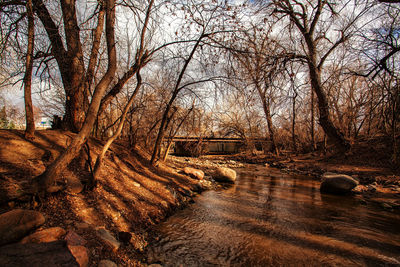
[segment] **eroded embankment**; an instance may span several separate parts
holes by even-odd
[[[196,191],[202,191],[199,181],[178,173],[176,170],[161,164],[156,168],[148,164],[148,155],[141,151],[131,151],[121,144],[114,144],[108,152],[102,168],[98,185],[93,191],[85,190],[85,184],[90,174],[87,162],[87,154],[83,154],[80,160],[73,161],[57,183],[67,188],[63,191],[52,195],[41,201],[30,196],[24,196],[23,191],[34,177],[44,171],[46,166],[50,164],[71,141],[74,134],[55,130],[37,131],[34,141],[25,140],[21,131],[0,130],[0,177],[1,213],[20,208],[40,211],[45,216],[46,221],[38,230],[56,226],[61,227],[68,233],[78,234],[83,240],[89,256],[89,266],[96,266],[100,260],[107,259],[123,265],[134,266],[139,264],[138,257],[140,252],[146,245],[146,228],[159,222],[174,211],[191,201]],[[115,250],[104,242],[99,236],[100,228],[104,228],[115,237],[120,244],[119,248]],[[89,139],[90,157],[93,165],[95,159],[101,148],[101,142],[97,140]],[[83,183],[82,193],[75,193],[80,190],[78,180]]]

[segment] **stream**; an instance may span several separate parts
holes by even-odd
[[[154,229],[154,240],[148,249],[147,255],[149,262],[159,263],[163,266],[400,266],[400,215],[364,204],[354,196],[340,196],[321,194],[319,190],[319,182],[309,177],[283,173],[277,170],[259,166],[250,166],[243,169],[238,169],[238,178],[232,187],[219,191],[208,191],[197,197],[195,203],[173,215]]]

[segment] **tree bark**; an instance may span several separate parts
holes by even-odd
[[[50,41],[52,54],[56,60],[59,68],[66,97],[65,114],[63,120],[63,128],[74,132],[78,132],[82,126],[85,117],[85,113],[88,106],[88,100],[85,93],[85,71],[82,47],[80,40],[80,30],[78,24],[76,15],[75,0],[61,0],[61,5],[65,38],[67,49],[65,47],[61,36],[59,32],[59,28],[53,20],[46,6],[42,0],[33,0],[33,6],[46,31]],[[101,19],[100,12],[98,18]]]
[[[350,143],[345,139],[343,134],[335,127],[330,117],[329,105],[328,100],[321,81],[321,69],[328,56],[341,44],[347,39],[343,30],[341,38],[337,40],[317,62],[318,47],[316,47],[317,43],[317,39],[322,37],[320,36],[314,39],[314,34],[320,21],[324,8],[328,3],[327,1],[317,0],[315,6],[313,6],[311,11],[304,8],[297,10],[293,7],[297,4],[301,6],[303,5],[295,1],[294,4],[289,1],[273,1],[273,4],[278,8],[273,12],[286,14],[298,29],[302,35],[306,44],[306,53],[305,57],[307,61],[312,90],[315,92],[318,101],[319,117],[319,123],[330,140],[332,141],[339,151],[348,151],[350,148]],[[331,15],[334,16],[334,11],[331,5],[329,9],[332,13]]]
[[[312,88],[311,90],[310,108],[311,114],[311,122],[310,126],[311,134],[311,149],[314,151],[316,149],[315,134],[315,129],[314,124],[315,120],[314,109],[315,111],[314,104],[314,92]]]
[[[258,84],[256,84],[259,95],[262,102],[262,104],[265,116],[267,121],[267,125],[269,134],[269,140],[271,143],[270,151],[277,155],[279,154],[279,151],[276,144],[274,127],[273,126],[272,119],[270,111],[270,108],[269,101],[262,90]]]
[[[41,193],[42,192],[50,191],[54,183],[61,173],[76,156],[79,152],[92,129],[97,116],[101,100],[106,90],[112,81],[116,70],[116,55],[114,31],[115,19],[115,0],[108,0],[103,3],[106,5],[106,38],[108,57],[108,67],[106,72],[96,87],[88,110],[86,118],[80,131],[73,139],[71,143],[65,151],[53,162],[46,168],[45,172],[35,179],[35,184],[37,192]]]
[[[319,122],[324,131],[328,137],[336,146],[342,152],[350,150],[350,145],[348,141],[344,137],[344,136],[334,125],[330,117],[329,106],[328,102],[327,97],[322,87],[321,83],[321,79],[320,72],[317,68],[315,64],[315,54],[310,53],[310,60],[308,64],[311,83],[312,88],[316,95],[318,100],[319,116]]]
[[[297,152],[296,133],[295,135],[296,117],[296,99],[298,95],[296,91],[294,89],[294,95],[292,99],[292,142],[294,151]]]
[[[28,0],[26,4],[27,15],[28,17],[28,44],[26,56],[26,65],[24,80],[24,92],[26,123],[25,138],[30,139],[34,139],[35,126],[32,101],[31,92],[32,79],[33,59],[34,37],[34,17],[33,13],[32,0]]]
[[[126,116],[137,94],[138,93],[142,83],[142,80],[139,72],[137,72],[137,83],[136,87],[129,100],[125,107],[120,119],[117,129],[113,136],[108,139],[106,143],[103,147],[101,152],[98,156],[94,167],[93,174],[92,187],[95,187],[98,179],[102,164],[105,155],[107,151],[111,145],[120,135],[122,131],[125,122]]]

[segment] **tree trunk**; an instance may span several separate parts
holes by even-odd
[[[168,141],[168,143],[163,155],[162,160],[165,161],[166,161],[167,158],[171,147],[172,145],[172,138],[173,140],[172,136]]]
[[[336,128],[332,122],[330,117],[329,106],[328,102],[327,97],[322,87],[321,82],[320,72],[316,66],[315,55],[313,52],[313,49],[310,49],[310,59],[308,63],[311,83],[312,88],[316,95],[317,95],[319,112],[319,122],[324,131],[330,140],[334,143],[338,150],[343,152],[350,150],[350,145],[348,141],[344,137],[342,133]]]
[[[270,108],[269,101],[264,94],[261,89],[260,86],[257,85],[257,89],[261,99],[264,112],[267,121],[267,125],[269,134],[269,140],[271,143],[270,151],[278,155],[279,153],[276,143],[275,138],[275,134],[271,116],[270,112]]]
[[[65,42],[67,48],[65,50],[63,38],[60,33],[60,27],[55,23],[46,6],[42,0],[32,0],[36,13],[44,26],[51,44],[51,48],[52,54],[56,60],[59,68],[66,97],[65,114],[63,120],[63,128],[74,132],[78,132],[82,126],[85,118],[85,114],[89,101],[85,95],[85,68],[82,47],[80,37],[80,31],[76,14],[75,0],[60,0],[62,12]],[[101,23],[100,16],[101,12],[99,12],[99,23]]]
[[[112,81],[116,70],[116,56],[114,32],[115,16],[115,0],[108,0],[104,2],[106,6],[106,38],[108,57],[108,67],[106,72],[96,87],[88,110],[86,118],[80,131],[73,139],[71,143],[65,151],[53,162],[46,168],[45,172],[35,179],[35,188],[38,193],[46,192],[50,192],[53,185],[56,180],[67,166],[74,159],[81,149],[86,139],[90,133],[96,120],[101,100],[106,90]]]
[[[314,124],[315,120],[314,105],[314,92],[311,88],[311,108],[310,106],[311,114],[311,122],[310,126],[311,132],[311,147],[313,151],[316,149],[315,134],[315,129]]]
[[[170,100],[167,105],[162,118],[161,123],[157,137],[154,147],[151,159],[151,164],[155,166],[157,159],[160,152],[161,144],[166,128],[165,126],[167,122],[169,112],[172,107],[172,105],[176,98],[179,93],[182,89],[180,86],[183,76],[191,60],[201,41],[205,36],[203,32],[199,37],[193,47],[189,56],[185,61],[184,66],[183,66],[176,83],[171,97]]]
[[[296,153],[297,151],[296,137],[295,133],[296,117],[296,104],[297,92],[295,92],[295,93],[292,100],[292,138],[293,148]]]
[[[33,59],[34,37],[34,17],[33,13],[32,0],[28,0],[26,4],[27,13],[28,19],[28,44],[26,58],[26,66],[24,80],[24,93],[25,107],[26,121],[25,138],[30,139],[34,139],[35,125],[34,120],[33,107],[31,95],[32,74],[33,64]]]
[[[113,135],[113,136],[108,139],[106,143],[103,147],[101,152],[98,156],[94,167],[93,174],[92,187],[95,187],[98,179],[99,174],[105,154],[111,145],[120,135],[122,131],[126,117],[127,114],[137,94],[138,93],[142,83],[142,80],[139,72],[137,72],[137,83],[136,87],[129,100],[124,109],[122,114],[116,131]]]

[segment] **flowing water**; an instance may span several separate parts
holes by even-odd
[[[308,177],[291,175],[258,166],[252,166],[238,172],[237,183],[228,189],[220,191],[209,191],[196,198],[196,203],[172,216],[166,221],[157,226],[155,230],[155,239],[148,251],[149,262],[158,262],[165,266],[400,266],[400,215],[365,205],[352,196],[339,196],[319,194],[319,182]]]

